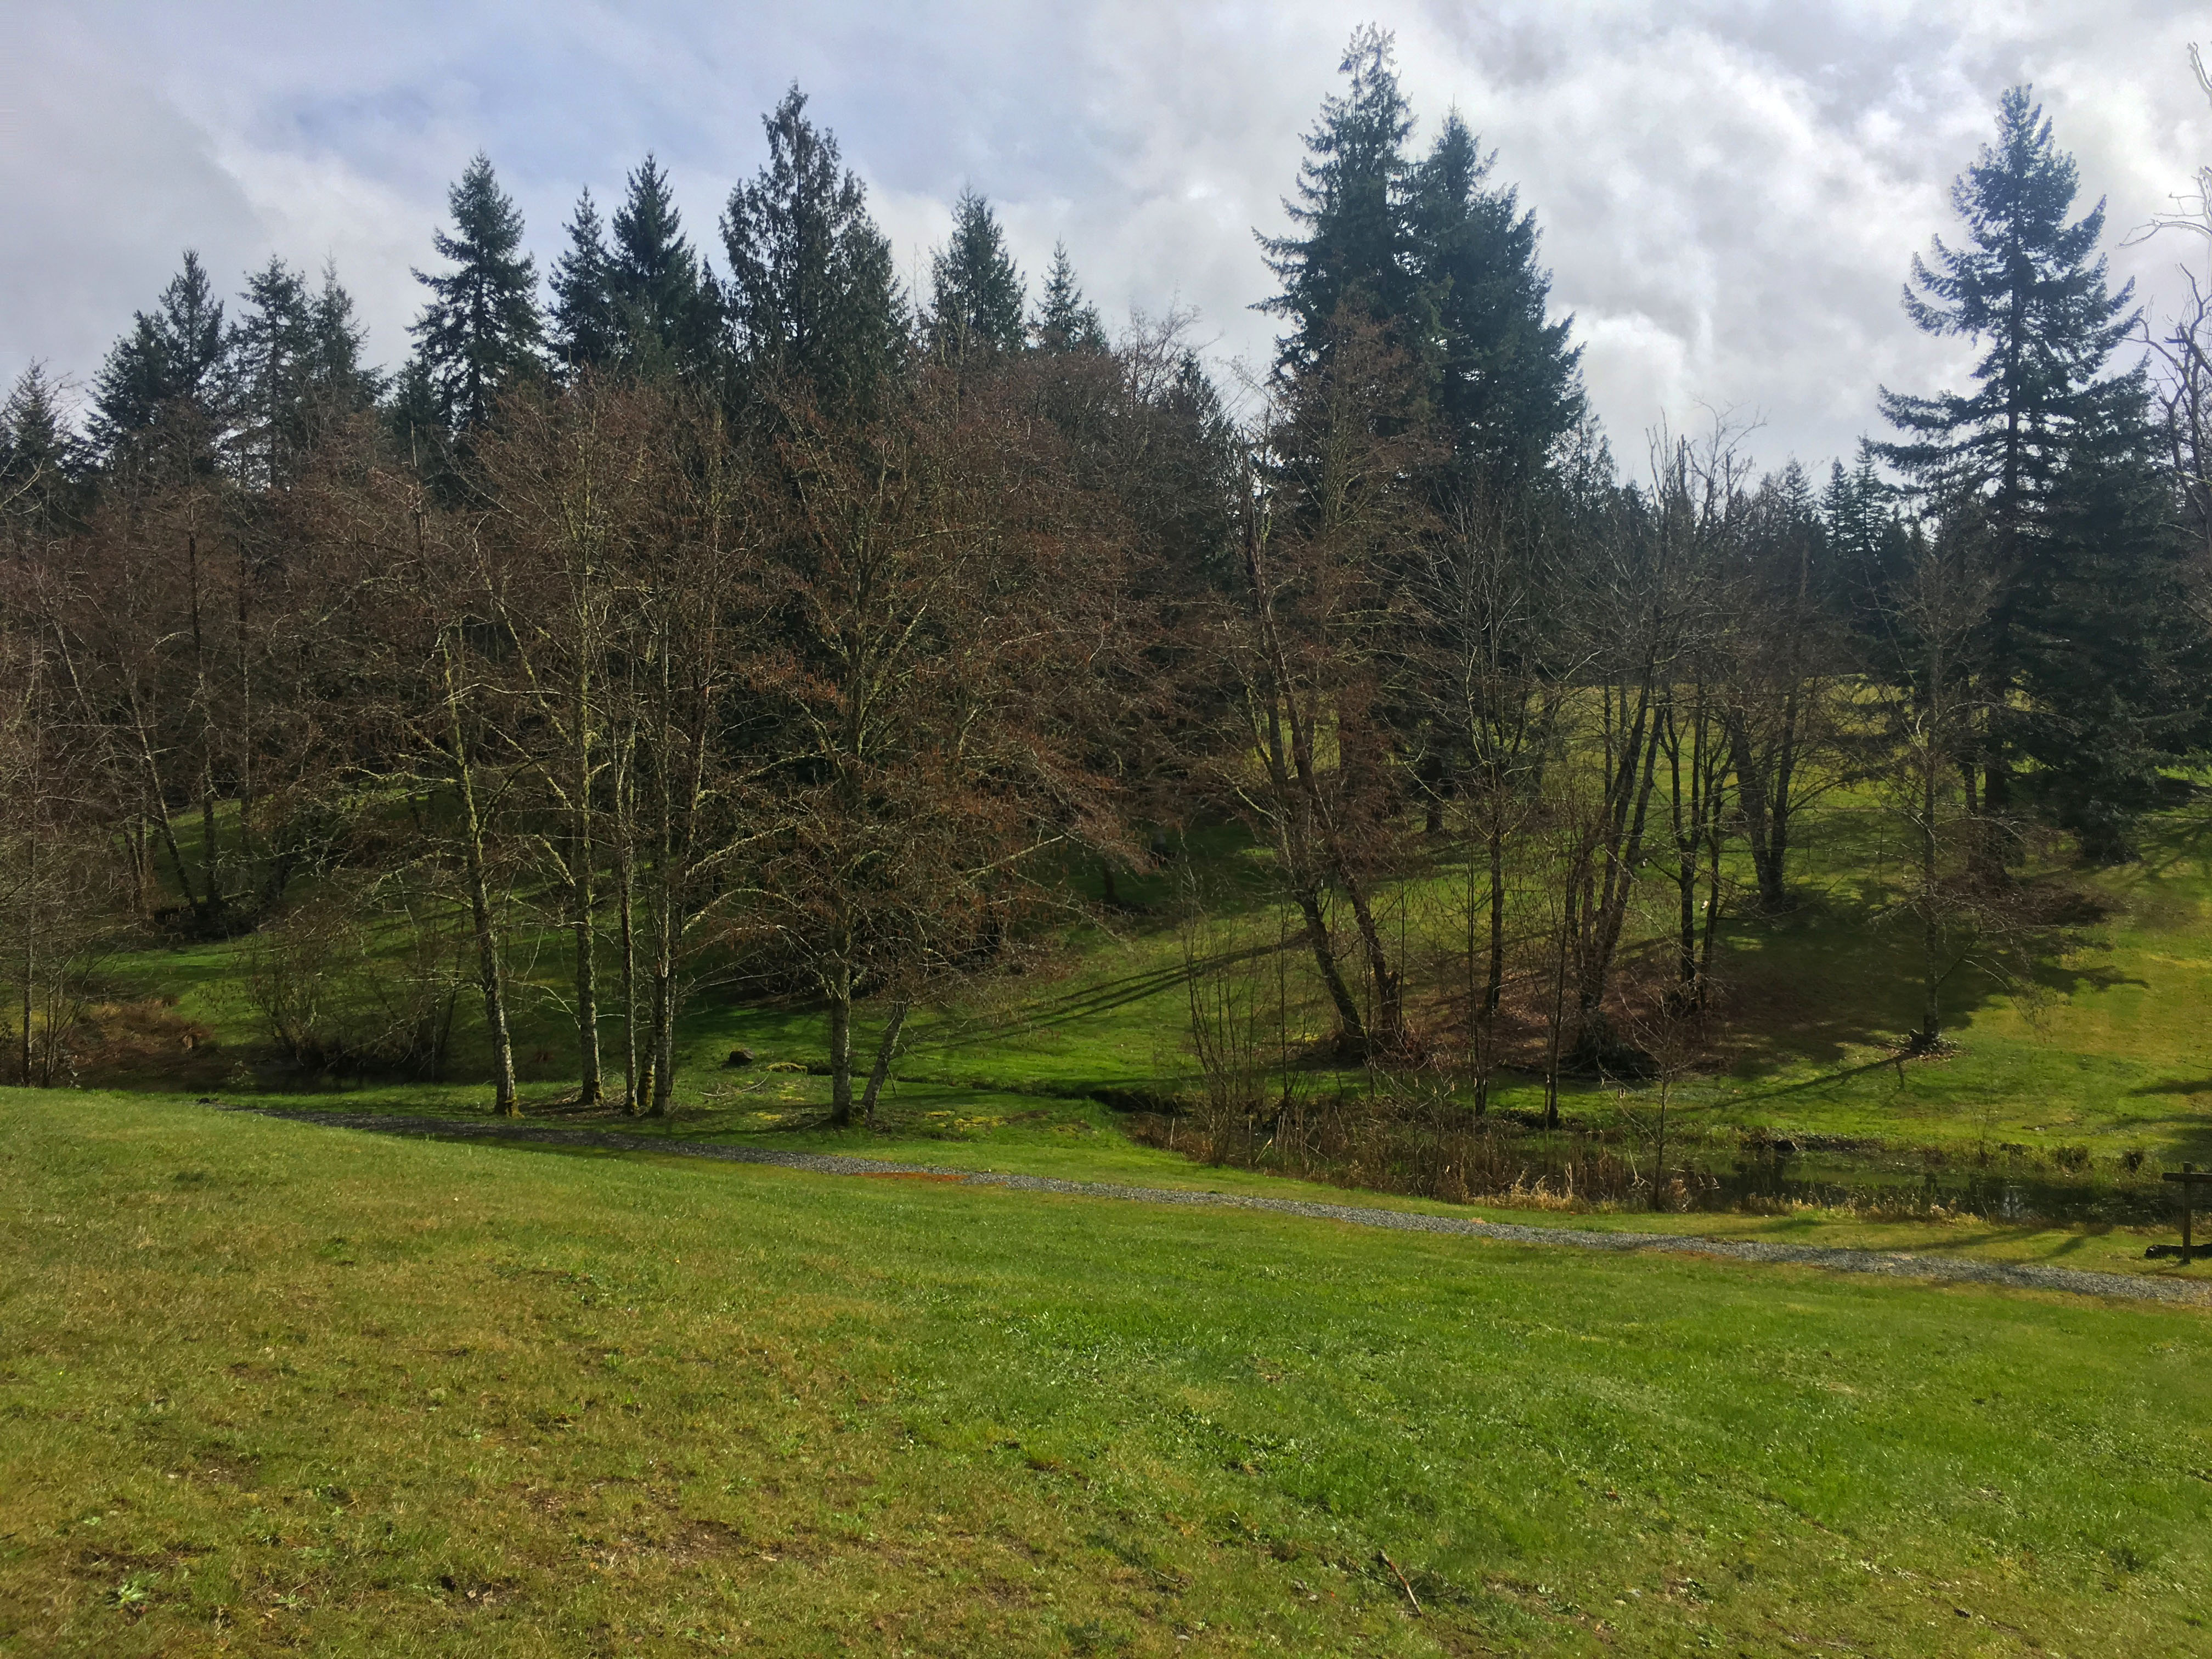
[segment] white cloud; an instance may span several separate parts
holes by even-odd
[[[1252,229],[1279,230],[1308,127],[1364,3],[925,4],[583,3],[270,7],[238,2],[182,8],[146,3],[53,13],[21,28],[0,70],[0,377],[36,356],[82,375],[192,243],[226,281],[274,252],[309,266],[335,257],[386,359],[398,356],[446,183],[481,145],[523,204],[543,264],[580,185],[606,201],[648,147],[670,167],[694,238],[719,258],[715,222],[730,186],[759,165],[759,116],[795,77],[865,177],[906,275],[919,276],[963,183],[992,197],[1032,278],[1062,239],[1105,312],[1196,306],[1218,357],[1264,361],[1272,323],[1248,308],[1270,287]],[[2031,78],[2081,167],[2085,203],[2108,195],[2113,239],[2157,213],[2212,149],[2212,117],[2187,76],[2182,10],[2148,0],[1994,6],[1986,0],[1869,0],[1827,7],[1710,0],[1405,0],[1385,12],[1425,132],[1455,104],[1538,215],[1560,308],[1576,313],[1594,398],[1626,457],[1657,421],[1698,424],[1702,407],[1764,414],[1760,453],[1821,460],[1874,425],[1876,385],[1929,389],[1962,372],[1962,348],[1917,335],[1896,303],[1911,254],[1950,227],[1948,186],[1989,133],[1999,91]],[[2166,239],[2112,254],[2156,313],[2185,249]]]

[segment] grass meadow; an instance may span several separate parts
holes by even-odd
[[[466,997],[447,1079],[305,1076],[273,1064],[242,972],[251,940],[137,950],[108,960],[88,1086],[0,1095],[0,1652],[10,1654],[1597,1654],[2136,1655],[2211,1651],[2212,1330],[2203,1311],[1645,1254],[1623,1256],[1384,1233],[1305,1219],[702,1163],[671,1156],[396,1138],[212,1111],[199,1102],[473,1117],[489,1103]],[[1887,906],[1879,823],[1840,801],[1812,823],[1795,913],[1722,919],[1711,1038],[1668,1085],[1679,1135],[1711,1148],[1779,1136],[2113,1181],[2212,1155],[2212,878],[2193,817],[2162,818],[2137,866],[2036,872],[2071,908],[2026,975],[1965,963],[1951,988],[1953,1052],[1900,1065],[1895,1048],[1918,1011],[1911,937]],[[1253,949],[1285,1036],[1317,1036],[1322,1013],[1248,850],[1217,832],[1006,971],[917,1012],[878,1127],[828,1129],[821,1014],[804,1001],[703,987],[684,1024],[676,1119],[647,1123],[574,1109],[556,950],[518,933],[517,1041],[529,1114],[563,1124],[1146,1185],[1345,1198],[1342,1193],[1138,1141],[1121,1106],[1190,1088],[1180,912],[1199,892],[1214,940]],[[1581,1225],[1850,1245],[2201,1278],[2208,1268],[2144,1258],[2161,1224],[1899,1217],[1819,1206],[1696,1215],[1558,1203]],[[1449,868],[1386,895],[1407,959],[1445,978],[1458,889]],[[1650,1091],[1577,1084],[1565,1109],[1589,1128],[1649,1114]],[[1655,883],[1626,972],[1649,973],[1668,917]],[[1374,1193],[1355,1201],[1525,1220],[1527,1211]],[[1495,1109],[1533,1108],[1539,1080],[1508,1071]],[[1312,1058],[1304,1086],[1358,1089],[1360,1073]]]
[[[1854,1278],[1656,1255],[1621,1258],[1366,1231],[1304,1220],[724,1165],[381,1138],[128,1097],[10,1091],[3,1097],[0,1358],[0,1646],[21,1654],[1006,1654],[2185,1653],[2205,1645],[2212,1331],[2197,1311]]]

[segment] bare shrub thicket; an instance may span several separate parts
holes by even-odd
[[[471,982],[466,933],[453,896],[410,892],[394,882],[365,893],[337,884],[261,928],[244,951],[244,988],[262,1023],[268,1046],[286,1062],[311,1073],[398,1073],[437,1081],[446,1071],[461,1001]]]

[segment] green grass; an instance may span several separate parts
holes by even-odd
[[[875,1132],[825,1130],[813,1104],[801,1104],[781,1124],[776,1113],[736,1107],[696,1109],[670,1122],[548,1109],[542,1120],[584,1133],[603,1130],[668,1141],[672,1146],[726,1144],[817,1152],[956,1170],[1046,1176],[1088,1182],[1295,1199],[1510,1222],[1742,1239],[2074,1267],[2098,1272],[2201,1279],[2205,1269],[2145,1255],[2146,1244],[2173,1241],[2179,1220],[2155,1225],[1984,1220],[1961,1215],[1938,1222],[1873,1217],[1849,1211],[1801,1207],[1775,1215],[1698,1211],[1656,1213],[1641,1206],[1556,1206],[1538,1212],[1492,1201],[1465,1204],[1327,1184],[1206,1161],[1128,1139],[1114,1114],[1090,1102],[1041,1100],[1035,1097],[909,1088],[908,1105]],[[455,1114],[401,1098],[347,1097],[341,1105],[439,1121]],[[816,1091],[803,1079],[793,1079],[794,1092],[811,1101]]]
[[[1966,969],[1949,992],[1957,1051],[1942,1059],[1893,1066],[1889,1046],[1918,1015],[1911,936],[1881,908],[1891,854],[1880,817],[1842,794],[1804,823],[1798,867],[1808,903],[1784,919],[1729,918],[1721,932],[1719,1036],[1710,1064],[1675,1090],[1675,1144],[1725,1165],[1740,1130],[1881,1143],[1905,1157],[1924,1146],[1957,1164],[1988,1154],[2028,1169],[2059,1148],[2087,1149],[2097,1180],[2113,1181],[2123,1158],[2212,1163],[2212,866],[2197,810],[2154,821],[2141,863],[2106,872],[2039,871],[2095,899],[2106,914],[2073,930],[2039,965],[2032,997]],[[805,1004],[699,997],[681,1029],[678,1134],[1143,1184],[1288,1188],[1273,1178],[1208,1169],[1129,1142],[1085,1091],[1170,1091],[1189,1085],[1179,940],[1171,919],[1179,871],[1120,883],[1129,911],[1064,931],[1056,951],[915,1016],[881,1133],[834,1134],[821,1125],[828,1080],[799,1069],[823,1060],[823,1018]],[[213,1036],[173,1078],[162,1049],[131,1082],[312,1108],[471,1115],[487,1103],[479,1081],[316,1084],[267,1070],[234,942],[143,951],[113,966],[124,991],[175,998],[174,1018]],[[1589,1225],[1638,1226],[2156,1272],[2142,1249],[2170,1229],[1880,1222],[1846,1212],[1780,1216],[1596,1216]],[[1218,942],[1270,945],[1281,938],[1254,852],[1225,830],[1194,837],[1191,867],[1221,917]],[[573,1036],[549,987],[523,982],[513,999],[526,1110],[553,1113],[569,1092]],[[1414,948],[1443,940],[1455,878],[1448,872],[1383,895]],[[1304,956],[1295,947],[1280,959],[1285,1024],[1316,1036],[1326,1024]],[[1632,960],[1664,933],[1668,897],[1655,873],[1632,929]],[[472,999],[466,999],[453,1075],[472,1079],[483,1071]],[[1585,1086],[1569,1094],[1570,1114],[1602,1126],[1620,1109],[1611,1093]],[[1533,1108],[1539,1085],[1525,1074],[1505,1079],[1500,1107]],[[513,959],[551,975],[562,955],[521,941]],[[725,1071],[719,1062],[738,1043],[761,1056],[750,1070]],[[617,1073],[619,1026],[610,1027],[605,1052]]]
[[[118,1096],[2,1095],[0,1362],[0,1647],[28,1654],[256,1653],[1774,1653],[1797,1646],[1889,1655],[2182,1652],[2204,1642],[2212,1334],[2199,1314],[1650,1256],[1621,1259],[1346,1229],[1301,1220],[736,1167],[378,1139]],[[1424,1605],[1415,1619],[1386,1553]]]
[[[2189,818],[2160,821],[2142,865],[2068,878],[2104,896],[2112,914],[2073,934],[2032,1007],[1987,981],[1961,984],[1955,1056],[1892,1067],[1880,1042],[1910,1022],[1909,941],[1855,897],[1881,852],[1862,842],[1866,822],[1838,809],[1807,841],[1803,868],[1814,902],[1783,921],[1730,921],[1723,939],[1729,1042],[1722,1065],[1678,1088],[1679,1129],[1724,1146],[1740,1127],[1933,1146],[1956,1157],[1990,1146],[2087,1146],[2106,1177],[2124,1152],[2166,1163],[2212,1156],[2212,871]],[[1091,1088],[1171,1088],[1183,1080],[1179,943],[1167,921],[1168,878],[1121,884],[1123,897],[1156,908],[1071,933],[1059,958],[918,1017],[879,1134],[833,1134],[820,1125],[826,1078],[768,1068],[821,1062],[823,1024],[814,1008],[701,998],[684,1030],[677,1135],[786,1146],[833,1146],[865,1155],[1162,1186],[1237,1186],[1285,1191],[1273,1177],[1209,1170],[1125,1140],[1112,1115],[1079,1097]],[[237,945],[199,945],[135,957],[118,966],[128,989],[177,997],[177,1015],[214,1032],[217,1046],[196,1056],[215,1094],[313,1108],[471,1115],[485,1105],[481,1084],[395,1082],[308,1087],[253,1073],[254,1019],[237,974]],[[2165,1272],[2141,1258],[2148,1234],[2118,1227],[1875,1224],[1848,1213],[1775,1217],[1631,1217],[1592,1224],[1637,1225]],[[530,1110],[555,1110],[566,1092],[566,1031],[550,1001],[525,986],[514,1000]],[[1274,929],[1232,837],[1216,833],[1196,848],[1233,927],[1260,941]],[[1294,1023],[1319,1020],[1294,952],[1283,975]],[[1438,878],[1401,894],[1432,927],[1449,880]],[[1587,1090],[1567,1103],[1583,1118],[1607,1121],[1613,1097]],[[762,1063],[744,1072],[718,1066],[734,1043],[752,1046]],[[1533,1083],[1519,1079],[1504,1090],[1504,1106],[1533,1104]],[[473,1065],[465,1032],[457,1071]]]
[[[1717,967],[1723,990],[1715,1066],[1683,1091],[1683,1103],[1712,1124],[1952,1146],[2006,1141],[2036,1148],[2083,1144],[2105,1158],[2136,1149],[2170,1161],[2212,1154],[2212,866],[2196,813],[2171,814],[2150,824],[2142,862],[2111,871],[2055,874],[2110,908],[2105,919],[2068,931],[2061,950],[2040,963],[2030,998],[1966,969],[1949,991],[1956,1054],[1898,1069],[1887,1062],[1891,1046],[1918,1017],[1910,930],[1883,916],[1880,822],[1844,797],[1805,824],[1798,867],[1810,902],[1796,916],[1727,921]],[[1188,1079],[1170,877],[1123,879],[1122,897],[1151,910],[1066,931],[1056,959],[917,1015],[900,1074],[910,1084],[987,1091],[1172,1088]],[[116,962],[112,975],[127,993],[175,998],[175,1015],[212,1033],[228,1065],[194,1078],[284,1092],[299,1085],[255,1070],[258,1025],[238,975],[237,943],[140,951]],[[709,992],[690,1011],[679,1043],[684,1097],[698,1104],[726,1081],[714,1068],[740,1042],[770,1060],[820,1061],[823,1016],[804,1005],[739,1001]],[[1251,854],[1218,830],[1194,842],[1198,872],[1226,915],[1227,937],[1264,945],[1279,938],[1277,918],[1255,895]],[[548,987],[519,986],[514,1010],[522,1072],[547,1099],[567,1080],[574,1040]],[[1442,945],[1455,879],[1449,872],[1385,894],[1385,910],[1403,907],[1412,945]],[[1327,1024],[1303,954],[1285,957],[1285,1019],[1292,1030],[1317,1035]],[[1655,873],[1632,932],[1632,958],[1664,933],[1668,897]],[[461,1108],[480,1104],[480,1086],[415,1085],[371,1094]],[[483,1070],[473,1000],[465,999],[453,1075],[474,1079]],[[556,978],[561,952],[523,942],[514,959]],[[1505,1079],[1500,1104],[1533,1105],[1539,1085],[1526,1076]],[[1569,1105],[1602,1112],[1607,1097],[1585,1090]],[[606,1053],[618,1070],[618,1025],[609,1028]]]

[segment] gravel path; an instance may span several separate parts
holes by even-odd
[[[1399,1231],[1470,1236],[1502,1242],[1617,1252],[1658,1249],[1753,1261],[1814,1266],[1837,1271],[2068,1292],[2094,1297],[2212,1306],[2212,1284],[2027,1264],[1656,1233],[1585,1230],[1511,1224],[1294,1199],[1073,1181],[1046,1176],[969,1170],[845,1156],[678,1140],[613,1131],[562,1128],[530,1123],[288,1110],[226,1104],[220,1108],[290,1121],[377,1133],[595,1146],[786,1168],[832,1175],[925,1176],[963,1184],[1152,1203],[1257,1210]]]

